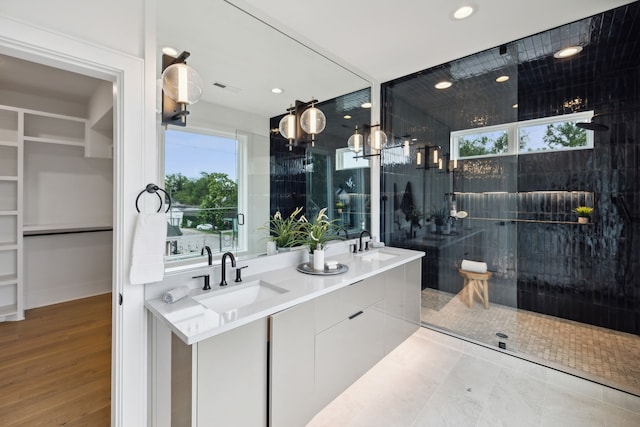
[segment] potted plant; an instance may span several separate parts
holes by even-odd
[[[583,206],[579,206],[573,210],[576,212],[578,216],[578,223],[583,224],[585,224],[589,222],[589,218],[593,212],[593,208],[591,207]]]
[[[313,268],[316,270],[324,270],[324,248],[327,242],[333,240],[340,240],[343,238],[337,235],[333,221],[330,220],[326,214],[327,208],[323,208],[319,212],[313,222],[304,222],[304,215],[301,219],[303,220],[303,227],[309,249],[313,256]]]
[[[286,249],[306,243],[305,234],[303,229],[304,227],[302,219],[305,217],[297,218],[303,207],[297,207],[289,217],[283,218],[280,212],[278,210],[270,219],[268,227],[260,227],[260,229],[268,229],[270,241],[275,243],[276,247],[282,249]]]
[[[342,201],[338,200],[335,204],[337,211],[337,212],[341,214],[345,205]]]
[[[440,208],[432,208],[430,214],[435,224],[436,228],[436,234],[442,234],[443,228],[447,222],[449,215],[449,211],[444,207]]]

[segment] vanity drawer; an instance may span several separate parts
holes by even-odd
[[[384,274],[379,274],[318,298],[315,301],[315,314],[316,334],[346,319],[356,313],[360,310],[374,305],[384,299]]]

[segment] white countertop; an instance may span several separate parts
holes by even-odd
[[[312,299],[420,258],[424,256],[424,252],[390,247],[371,250],[362,254],[342,253],[337,256],[327,257],[327,261],[334,260],[349,267],[346,273],[332,275],[313,275],[298,272],[295,266],[276,269],[252,276],[243,277],[243,282],[237,283],[230,281],[228,286],[223,288],[212,282],[210,290],[193,289],[188,296],[172,304],[165,303],[161,298],[148,299],[145,303],[146,308],[166,324],[171,330],[187,344],[193,344]],[[195,299],[206,295],[221,295],[250,285],[256,280],[261,280],[284,290],[285,292],[251,305],[220,314],[206,307]],[[390,259],[375,259],[375,252],[392,255]]]

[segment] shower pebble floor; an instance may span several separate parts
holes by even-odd
[[[422,291],[422,302],[421,319],[423,323],[487,345],[498,347],[500,341],[504,343],[507,351],[535,362],[543,363],[564,371],[639,395],[640,390],[640,337],[635,335],[491,303],[488,309],[484,309],[477,299],[472,308],[468,308],[463,302],[460,296],[437,290],[427,288]],[[499,338],[496,333],[506,334],[509,338]]]

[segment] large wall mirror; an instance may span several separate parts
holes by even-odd
[[[272,194],[273,155],[270,145],[270,119],[282,114],[295,100],[309,101],[312,97],[332,105],[340,105],[339,99],[368,88],[371,83],[347,68],[288,35],[288,31],[247,12],[246,4],[240,1],[206,0],[189,0],[179,3],[160,0],[157,5],[157,70],[159,79],[161,72],[161,49],[166,46],[191,53],[186,62],[199,73],[204,83],[204,93],[198,102],[190,106],[186,126],[159,126],[162,179],[174,202],[170,212],[167,251],[168,267],[173,262],[199,258],[205,245],[215,253],[231,251],[240,256],[250,257],[265,253],[266,247],[266,231],[259,229],[270,219]],[[327,112],[327,132],[317,142],[330,141],[322,150],[347,144],[338,135],[348,134],[359,121],[368,122],[368,110],[351,123],[335,112]],[[328,194],[335,191],[332,180],[327,180],[327,189],[319,190],[316,181],[313,191]],[[329,158],[335,159],[336,147],[331,149]],[[277,87],[283,90],[279,95],[271,91]],[[302,149],[311,156],[311,147]]]

